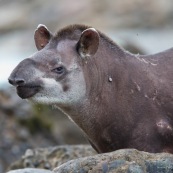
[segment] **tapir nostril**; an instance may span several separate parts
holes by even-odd
[[[12,79],[8,78],[9,83],[12,85],[14,84],[12,83],[14,83]]]
[[[10,84],[14,85],[15,87],[16,85],[20,86],[25,84],[25,80],[20,78],[15,78],[13,79],[9,78],[8,80]]]
[[[16,81],[15,81],[17,85],[22,85],[26,82],[22,79],[16,79]]]

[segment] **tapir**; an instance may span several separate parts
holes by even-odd
[[[72,121],[78,125],[94,149],[99,153],[109,152],[120,149],[133,148],[139,150],[153,153],[162,152],[173,153],[173,48],[162,52],[150,55],[146,55],[132,54],[121,47],[100,31],[88,26],[76,24],[65,27],[54,34],[52,34],[45,25],[39,25],[36,30],[34,36],[36,46],[38,51],[32,55],[20,62],[12,72],[9,78],[9,83],[16,87],[17,94],[23,99],[27,99],[33,102],[53,105],[63,111]]]

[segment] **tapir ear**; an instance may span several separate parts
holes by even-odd
[[[99,44],[99,35],[97,31],[93,28],[89,28],[85,30],[84,30],[81,35],[80,39],[77,44],[77,50],[80,56],[84,58],[85,57],[91,56],[95,54],[98,48]]]
[[[40,50],[44,48],[47,44],[51,38],[52,36],[51,32],[49,31],[45,25],[39,24],[36,30],[35,31],[34,37],[35,41],[35,44],[38,50]]]

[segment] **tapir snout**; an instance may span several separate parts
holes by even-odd
[[[36,93],[40,91],[41,87],[41,81],[37,80],[38,81],[32,81],[30,77],[34,72],[34,67],[35,63],[34,60],[28,58],[28,59],[23,60],[13,71],[8,79],[9,83],[16,87],[17,93],[22,99],[30,98],[31,97],[36,94]]]

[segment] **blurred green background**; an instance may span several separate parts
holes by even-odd
[[[8,83],[7,78],[16,65],[23,59],[34,53],[36,50],[33,38],[34,31],[40,23],[45,24],[53,33],[62,27],[67,25],[76,23],[89,25],[105,33],[121,46],[134,53],[148,54],[158,52],[173,47],[173,5],[172,0],[122,0],[51,0],[0,0],[0,172],[4,171],[10,163],[17,159],[24,153],[27,148],[42,147],[55,145],[70,144],[87,143],[79,129],[72,123],[60,112],[50,106],[38,105],[33,105],[24,100],[21,100],[16,94],[14,89]]]

